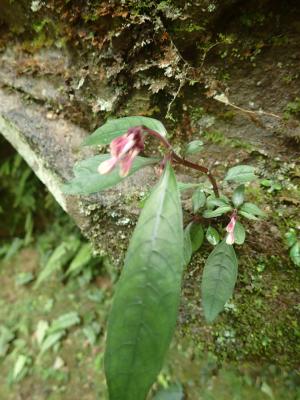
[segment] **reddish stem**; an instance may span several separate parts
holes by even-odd
[[[149,134],[157,138],[162,144],[162,145],[170,151],[170,155],[172,160],[177,163],[187,167],[190,168],[194,169],[203,173],[207,176],[211,183],[213,188],[214,193],[217,198],[219,198],[219,193],[218,186],[216,180],[209,170],[205,167],[194,163],[184,159],[177,155],[174,151],[171,145],[168,141],[167,139],[162,136],[157,132],[153,130],[143,127],[146,131]]]

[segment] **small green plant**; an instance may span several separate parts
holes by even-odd
[[[286,106],[284,110],[284,116],[287,120],[288,119],[292,116],[300,117],[300,97],[299,99],[298,97],[294,99],[294,101],[289,102]]]
[[[289,249],[289,254],[290,258],[294,264],[298,267],[300,267],[300,240],[298,236],[297,238],[297,233],[295,229],[291,228],[285,235],[287,245]]]
[[[101,154],[79,162],[74,168],[74,178],[64,187],[65,193],[86,195],[112,187],[145,166],[158,165],[161,177],[146,199],[128,248],[121,276],[117,284],[108,324],[107,339],[105,355],[105,369],[110,400],[144,400],[160,370],[175,329],[180,299],[182,276],[194,253],[200,249],[205,238],[214,247],[204,266],[201,288],[204,316],[208,322],[212,322],[223,309],[225,304],[232,296],[238,273],[238,263],[233,244],[241,245],[245,242],[246,232],[242,223],[243,219],[256,220],[265,215],[255,204],[245,200],[245,184],[256,179],[253,166],[244,165],[235,166],[229,169],[224,179],[225,185],[229,182],[237,184],[230,198],[222,194],[219,185],[210,170],[181,157],[176,153],[167,139],[167,131],[160,121],[146,117],[126,117],[115,120],[110,120],[86,139],[84,145],[110,145],[110,154]],[[177,182],[175,166],[181,166],[198,171],[207,176],[212,188],[208,188],[201,183],[195,184]],[[138,156],[145,150],[145,139],[148,135],[153,137],[164,150],[163,158],[150,158]],[[192,200],[191,221],[184,228],[180,192],[193,188]],[[186,148],[185,156],[202,148],[202,143],[191,142]],[[226,220],[224,229],[219,227]]]

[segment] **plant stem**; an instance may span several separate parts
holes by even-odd
[[[205,167],[194,163],[182,158],[175,153],[171,145],[168,141],[167,139],[162,136],[157,132],[153,130],[143,127],[146,132],[151,135],[155,137],[161,142],[163,146],[169,150],[171,158],[173,161],[186,167],[194,169],[203,173],[207,176],[212,185],[214,193],[217,198],[219,198],[219,191],[218,186],[216,180],[208,168]]]

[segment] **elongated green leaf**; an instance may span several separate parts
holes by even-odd
[[[34,287],[35,288],[39,287],[42,282],[49,278],[51,274],[60,269],[73,257],[80,245],[80,240],[72,236],[67,240],[61,243],[54,251],[50,257],[47,263],[39,275]]]
[[[203,191],[199,188],[197,188],[194,192],[192,198],[193,211],[194,213],[196,212],[205,205],[206,201],[206,197]]]
[[[213,195],[212,195],[207,198],[207,208],[212,208],[222,206],[229,206],[230,204],[230,203],[229,199],[225,196],[223,195],[219,198],[217,198]]]
[[[252,181],[256,179],[255,172],[254,174],[255,169],[254,167],[246,165],[239,165],[229,169],[225,178],[225,181],[231,181],[239,183],[244,183]]]
[[[238,211],[239,215],[241,215],[250,220],[257,220],[260,218],[258,218],[252,214],[245,212],[241,210]]]
[[[259,208],[254,204],[249,202],[245,202],[241,207],[240,210],[248,214],[250,214],[254,216],[263,217],[265,217],[265,213]]]
[[[237,221],[234,228],[234,240],[236,244],[241,245],[244,243],[246,236],[246,232],[244,226],[238,221]]]
[[[69,313],[62,315],[53,321],[47,332],[47,335],[50,334],[67,329],[71,327],[80,323],[80,318],[77,312],[69,312]]]
[[[125,179],[125,178],[120,177],[118,167],[106,175],[100,175],[97,171],[99,164],[111,157],[109,153],[103,155],[98,155],[79,162],[74,166],[74,178],[62,187],[64,193],[69,194],[78,194],[87,195],[101,191],[113,186]],[[140,169],[153,164],[157,163],[157,159],[141,157],[136,157],[133,163],[132,167],[128,176],[132,175]]]
[[[71,274],[74,275],[78,274],[92,259],[93,255],[92,256],[92,251],[91,244],[89,243],[84,243],[80,248],[78,252],[72,261],[70,265],[66,274],[67,275]]]
[[[40,354],[42,354],[44,353],[59,342],[62,337],[66,334],[66,331],[58,331],[46,337],[41,346]]]
[[[160,181],[149,197],[143,209],[129,245],[124,267],[117,287],[109,319],[105,360],[105,368],[110,400],[145,400],[148,391],[162,366],[163,360],[173,334],[177,317],[180,296],[181,278],[184,264],[183,255],[183,237],[182,214],[179,193],[174,172],[168,163]]]
[[[21,353],[18,357],[14,366],[13,373],[13,381],[17,381],[21,379],[21,377],[24,377],[26,373],[25,371],[26,367],[26,365],[30,362],[30,358],[29,357],[22,354]]]
[[[231,211],[232,207],[228,206],[221,206],[214,210],[205,210],[203,213],[203,217],[206,218],[212,218],[220,216]]]
[[[131,117],[126,117],[112,120],[108,120],[104,125],[100,127],[91,135],[83,142],[83,145],[105,145],[110,143],[113,139],[126,133],[128,129],[133,127],[140,126],[144,126],[159,133],[164,137],[167,135],[167,131],[161,122],[155,119],[147,117],[137,116],[133,116]]]
[[[225,304],[232,295],[237,277],[238,264],[233,246],[227,245],[225,241],[223,241],[217,245],[208,258],[204,268],[202,282],[202,301],[205,317],[208,322],[212,322],[222,310]]]

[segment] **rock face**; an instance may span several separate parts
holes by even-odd
[[[127,244],[129,235],[139,211],[137,204],[147,190],[148,184],[156,179],[151,168],[143,170],[112,190],[87,198],[65,198],[59,186],[71,177],[74,162],[90,154],[91,150],[79,148],[81,140],[110,116],[149,115],[162,119],[168,128],[174,145],[179,151],[188,141],[199,138],[205,142],[205,151],[195,156],[195,160],[212,168],[220,181],[228,164],[250,163],[256,166],[261,177],[266,177],[273,182],[281,182],[282,190],[268,192],[259,186],[250,190],[251,196],[269,210],[270,219],[251,228],[247,247],[241,251],[241,273],[236,300],[238,312],[225,316],[218,327],[220,333],[229,326],[241,337],[245,336],[246,345],[241,339],[235,346],[239,349],[230,351],[229,358],[263,357],[288,364],[287,357],[296,358],[290,344],[282,343],[281,328],[295,322],[294,309],[298,293],[296,271],[289,261],[282,237],[289,226],[300,226],[298,211],[299,203],[299,121],[300,111],[299,88],[300,47],[299,24],[300,11],[296,1],[288,1],[288,7],[274,1],[244,2],[231,0],[186,2],[175,0],[157,2],[123,1],[89,1],[84,5],[79,1],[17,1],[0,0],[0,132],[15,147],[98,249],[109,253],[119,263]],[[192,314],[202,316],[196,295],[203,261],[200,255],[195,258],[185,285],[181,325],[201,340],[207,339],[207,331],[193,322]],[[256,266],[262,259],[268,267],[264,282],[266,325],[256,317],[262,312],[257,301]],[[261,343],[262,327],[270,343],[278,342],[271,354]],[[221,354],[225,350],[210,330],[210,341]],[[286,339],[291,344],[299,331],[287,328]],[[179,170],[182,180],[200,179],[195,175]],[[214,100],[215,95],[225,95],[231,105]],[[276,330],[270,317],[276,312],[278,316]],[[184,205],[186,213],[191,210],[188,200]],[[248,332],[250,325],[255,330],[252,338]],[[288,355],[280,357],[282,347]]]

